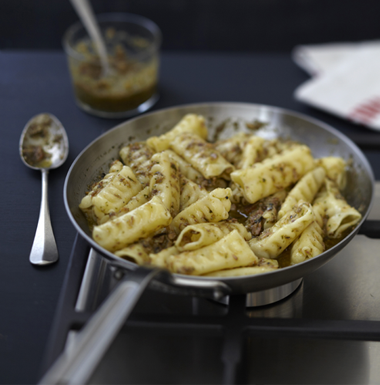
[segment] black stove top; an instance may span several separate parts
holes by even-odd
[[[380,219],[380,183],[376,183],[374,207],[360,234],[329,263],[305,277],[293,293],[278,302],[264,306],[246,307],[247,297],[242,294],[230,297],[227,305],[207,299],[159,292],[148,288],[143,294],[132,313],[89,380],[89,384],[210,384],[215,383],[302,384],[371,384],[380,382],[380,370],[377,363],[380,357],[380,282],[378,276],[380,269],[380,241],[373,230],[374,220]],[[75,243],[45,362],[47,369],[64,348],[68,351],[77,331],[82,327],[119,281],[120,273],[89,247],[79,236]]]

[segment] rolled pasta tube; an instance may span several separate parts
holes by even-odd
[[[129,245],[122,249],[115,252],[114,254],[119,257],[125,259],[130,260],[135,263],[139,265],[144,265],[149,264],[149,250],[140,243],[134,243],[130,245]]]
[[[212,145],[193,133],[184,133],[174,137],[170,144],[170,147],[174,152],[182,157],[204,176],[203,177],[207,179],[218,176],[229,179],[229,175],[234,168],[227,160],[223,158],[220,154]]]
[[[150,160],[148,160],[142,164],[139,169],[135,171],[135,174],[137,178],[144,187],[148,186],[150,182],[151,174],[151,169],[153,166],[153,162]]]
[[[180,197],[180,212],[186,208],[200,199],[204,197],[208,194],[207,190],[195,183],[185,177],[181,176],[180,181],[180,188],[181,192]]]
[[[125,165],[127,165],[133,169],[131,170],[136,170],[140,168],[142,164],[151,158],[154,154],[151,148],[144,142],[135,142],[123,147],[120,151],[119,154],[121,158]]]
[[[130,167],[126,166],[123,166],[122,170],[116,174],[112,179],[97,195],[93,197],[92,202],[96,215],[98,211],[103,214],[107,214],[118,211],[122,207],[129,202],[132,197],[142,190],[142,185],[137,179]]]
[[[145,186],[149,184],[150,176],[150,170],[153,164],[150,160],[154,153],[147,145],[146,142],[138,142],[127,145],[120,150],[119,154],[125,164],[131,168],[142,185]]]
[[[290,140],[284,140],[276,138],[277,139],[267,140],[263,143],[263,159],[270,158],[277,154],[296,146],[301,144],[299,144]]]
[[[293,208],[294,209],[286,214],[273,226],[266,230],[259,236],[249,241],[249,245],[256,255],[261,258],[277,258],[306,228],[315,218],[310,204],[303,202]]]
[[[281,219],[285,214],[287,212],[291,211],[294,206],[301,200],[310,203],[313,201],[317,193],[321,187],[325,179],[326,173],[323,167],[318,167],[311,171],[310,171],[302,177],[288,194],[278,213],[278,219]]]
[[[99,224],[103,222],[120,210],[123,206],[127,204],[132,197],[141,191],[142,187],[141,183],[137,179],[132,170],[127,166],[123,166],[121,170],[110,177],[107,175],[107,183],[104,183],[104,187],[99,189],[95,195],[90,194],[91,200],[91,206],[88,206],[88,202],[81,202],[80,209],[87,204],[87,209],[92,209],[95,223]]]
[[[315,218],[313,222],[306,228],[300,236],[293,244],[290,251],[290,263],[293,265],[314,257],[325,251],[323,224],[323,218],[325,214],[325,205],[323,199],[319,199],[317,198],[312,206]],[[317,197],[323,197],[324,193],[319,193]]]
[[[90,192],[86,196],[82,198],[81,202],[79,205],[79,207],[85,215],[91,228],[96,223],[98,223],[98,219],[95,215],[93,209],[93,203],[92,201],[95,196],[108,185],[118,172],[122,170],[123,166],[121,162],[117,160],[111,164],[109,172],[98,182],[93,185]]]
[[[161,259],[163,260],[168,257],[173,255],[177,255],[179,252],[176,246],[172,246],[163,250],[158,253],[150,253],[151,259],[154,258]]]
[[[236,166],[240,162],[242,155],[244,146],[250,137],[250,134],[244,133],[239,133],[231,137],[218,141],[214,145],[214,147],[227,161]]]
[[[166,150],[171,159],[177,163],[179,167],[179,169],[182,175],[195,183],[199,184],[203,182],[205,180],[201,173],[195,169],[187,162],[181,157],[171,150]]]
[[[166,133],[158,137],[155,136],[148,138],[147,143],[149,146],[153,148],[156,152],[160,152],[169,148],[171,141],[175,139],[179,135],[183,133],[188,132],[192,133],[198,136],[203,139],[207,139],[208,133],[207,128],[205,124],[205,120],[203,116],[194,114],[186,114],[180,121],[176,126]]]
[[[167,268],[166,263],[167,259],[171,257],[172,256],[179,254],[179,252],[176,246],[171,246],[157,253],[150,253],[149,256],[149,265],[162,268]]]
[[[123,166],[121,162],[117,160],[111,164],[109,171],[100,181],[95,183],[91,186],[91,190],[82,200],[79,206],[82,210],[88,208],[92,206],[92,200],[94,196],[95,196],[108,185],[115,176],[116,174],[122,170]]]
[[[153,164],[150,160],[154,153],[151,148],[147,146],[146,142],[136,142],[123,147],[120,151],[119,154],[125,165],[129,166],[133,171],[139,181],[144,187],[148,185],[150,180],[150,170]]]
[[[316,164],[324,168],[326,172],[327,177],[332,180],[336,183],[340,191],[341,191],[345,188],[347,180],[346,169],[346,163],[344,159],[340,157],[328,156],[330,157],[325,157],[316,159]]]
[[[258,136],[251,136],[247,142],[244,148],[241,159],[237,167],[239,169],[245,169],[252,166],[255,163],[262,159],[262,155],[263,149],[263,145],[265,141],[264,139]]]
[[[261,267],[266,267],[274,269],[277,269],[279,266],[279,264],[277,260],[273,259],[264,258],[260,258],[258,262],[258,266]]]
[[[279,140],[278,139],[275,139],[271,140],[266,140],[263,145],[263,153],[264,159],[266,158],[270,158],[279,153],[280,151],[278,147]]]
[[[123,167],[123,165],[119,160],[115,160],[115,161],[111,163],[109,171],[109,173],[116,173],[121,171]]]
[[[151,173],[152,177],[150,183],[151,195],[159,197],[162,201],[164,205],[169,211],[173,218],[178,214],[180,205],[180,182],[178,166],[169,156],[166,151],[156,154],[150,159],[154,164],[151,169]]]
[[[219,270],[229,268],[253,265],[257,264],[258,259],[249,247],[247,243],[237,230],[233,231],[218,241],[212,244],[196,250],[179,253],[167,256],[161,258],[156,255],[150,255],[152,264],[158,266],[163,267],[174,273],[193,275],[200,275]]]
[[[247,241],[251,239],[252,237],[241,223],[231,221],[224,221],[216,223],[204,223],[188,226],[182,230],[175,243],[176,246],[179,251],[184,251],[195,250],[216,242],[232,231],[237,230],[242,237]]]
[[[235,183],[231,182],[230,185],[232,192],[231,202],[234,203],[245,205],[249,203],[246,201],[244,196],[241,190]]]
[[[211,277],[218,277],[222,278],[231,277],[245,276],[256,275],[266,273],[277,270],[277,268],[276,267],[268,266],[253,266],[249,267],[243,267],[231,269],[216,271],[211,273],[205,274],[202,276]]]
[[[337,186],[333,181],[326,179],[326,186],[327,194],[325,200],[325,214],[327,218],[326,227],[325,226],[326,235],[331,238],[337,238],[341,237],[344,231],[356,225],[361,220],[362,216],[356,209],[348,204],[342,195],[341,195]]]
[[[106,223],[105,222],[111,218],[119,217],[137,208],[146,203],[150,200],[151,196],[150,195],[150,188],[151,187],[147,186],[136,195],[130,199],[130,201],[117,212],[113,215],[111,215],[107,218],[103,216],[103,220],[98,224]]]
[[[324,203],[325,202],[321,200],[317,201],[315,200],[312,207],[313,207],[314,217],[315,215],[315,220],[323,232],[323,236],[325,236],[324,229],[324,221],[326,208]],[[317,198],[319,195],[318,193],[318,195]]]
[[[187,226],[199,223],[212,222],[219,222],[228,218],[231,205],[231,189],[227,188],[228,189],[217,188],[179,213],[173,220],[170,227],[174,232],[178,234]]]
[[[224,270],[217,271],[203,275],[210,277],[231,277],[242,276],[255,275],[270,272],[278,269],[279,265],[278,261],[274,259],[260,258],[256,266],[252,266],[236,268]]]
[[[297,240],[293,244],[291,248],[290,255],[290,261],[291,265],[297,264],[314,257],[322,253],[325,249],[325,245],[323,239],[323,231],[315,219],[303,232]]]
[[[149,237],[162,228],[168,226],[172,219],[170,213],[162,203],[161,199],[153,196],[152,200],[146,203],[132,211],[98,226],[95,226],[93,230],[93,238],[99,245],[112,252],[119,250],[135,242],[140,239]]]
[[[127,246],[126,247],[115,252],[115,255],[132,261],[140,265],[150,265],[150,254],[164,253],[168,253],[168,250],[172,247],[173,243],[167,236],[167,234],[162,234],[162,235],[145,238]]]
[[[243,170],[236,170],[231,173],[231,179],[241,188],[245,198],[250,203],[254,203],[263,198],[268,196],[289,186],[299,180],[302,176],[315,167],[313,158],[309,147],[304,145],[300,145],[285,151],[261,162],[255,164],[251,167]]]

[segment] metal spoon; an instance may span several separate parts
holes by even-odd
[[[32,264],[40,265],[44,265],[56,262],[58,259],[58,252],[51,224],[48,203],[48,173],[50,169],[56,168],[63,164],[68,155],[68,140],[66,132],[60,121],[54,116],[48,113],[44,113],[35,116],[29,120],[22,132],[19,145],[20,154],[21,158],[25,165],[33,169],[42,171],[42,194],[39,218],[34,240],[29,259]]]
[[[88,0],[70,0],[73,6],[84,26],[91,39],[94,44],[100,59],[103,71],[103,75],[106,76],[110,73],[110,69],[108,61],[106,45],[105,43],[95,16],[92,8]]]

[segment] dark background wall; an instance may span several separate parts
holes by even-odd
[[[95,13],[120,11],[134,13],[148,17],[157,23],[163,31],[163,50],[232,51],[257,51],[261,52],[288,51],[297,44],[306,43],[319,43],[331,41],[355,41],[380,38],[380,0],[375,0],[91,0]],[[68,0],[0,0],[0,49],[60,49],[62,36],[66,28],[78,18]]]

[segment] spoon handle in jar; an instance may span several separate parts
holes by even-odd
[[[52,228],[49,211],[48,202],[48,170],[42,170],[42,191],[40,211],[38,223],[29,259],[32,264],[39,265],[45,265],[53,263],[58,260],[58,252],[56,243]]]
[[[101,33],[91,6],[88,0],[71,0],[72,5],[77,13],[90,37],[95,46],[101,62],[103,70],[105,74],[109,73],[109,66],[107,56],[107,51],[106,46]]]

